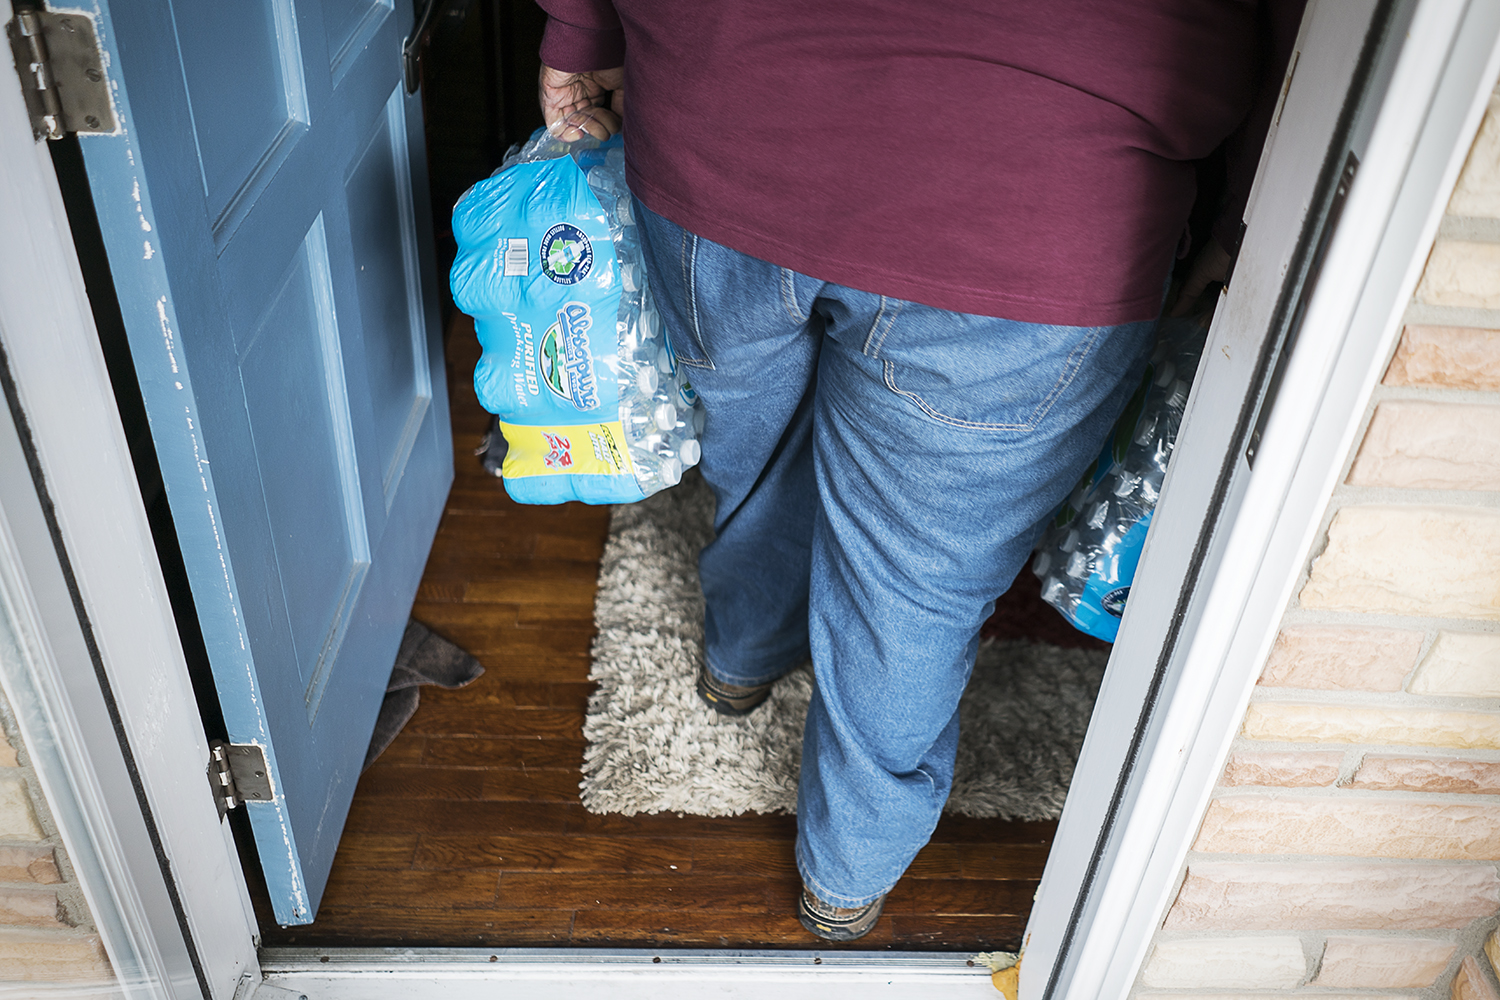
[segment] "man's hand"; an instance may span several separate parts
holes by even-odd
[[[624,107],[624,67],[581,73],[568,73],[543,65],[539,76],[539,100],[545,123],[554,136],[566,142],[578,141],[585,133],[601,141],[620,131]]]
[[[1180,288],[1175,290],[1165,311],[1168,316],[1179,317],[1191,314],[1198,308],[1203,294],[1211,284],[1224,284],[1227,279],[1232,258],[1216,239],[1210,238],[1207,243],[1195,257]]]

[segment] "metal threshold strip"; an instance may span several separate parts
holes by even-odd
[[[761,950],[513,948],[285,948],[262,950],[261,962],[268,986],[322,1000],[420,1000],[430,997],[446,1000],[493,1000],[500,986],[505,1000],[605,996],[618,1000],[668,995],[737,997],[774,996],[779,1000],[866,998],[872,993],[890,998],[996,997],[989,970],[968,952],[844,952]]]

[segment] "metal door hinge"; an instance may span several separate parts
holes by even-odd
[[[116,129],[116,118],[93,19],[84,12],[60,12],[34,9],[18,11],[7,28],[35,138],[61,139],[68,133],[113,133]]]
[[[207,769],[209,780],[217,802],[220,818],[245,801],[271,802],[273,796],[268,769],[262,747],[252,744],[230,744],[216,740],[210,743],[210,758]]]

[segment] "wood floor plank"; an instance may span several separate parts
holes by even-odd
[[[550,873],[507,873],[501,876],[496,906],[535,910],[545,905],[582,911],[588,909],[688,911],[765,913],[767,908],[766,883],[758,879],[729,876],[708,876],[688,877],[685,873],[655,874],[625,874],[600,877],[590,874]]]
[[[596,566],[602,554],[606,535],[605,530],[593,533],[578,535],[570,534],[550,533],[536,535],[533,558],[586,562]]]
[[[462,602],[465,590],[465,583],[461,580],[424,579],[419,586],[416,600],[429,605],[441,602]],[[412,617],[422,618],[414,613]]]
[[[408,726],[411,733],[435,736],[467,736],[565,738],[578,739],[582,736],[583,712],[574,710],[545,708],[508,708],[484,705],[477,712],[471,707],[436,698],[424,698]]]
[[[592,610],[596,580],[572,578],[529,579],[514,573],[506,574],[502,569],[485,565],[482,570],[474,573],[466,581],[465,600],[479,602],[509,602],[529,604],[569,605]]]
[[[290,928],[263,927],[264,944],[273,947],[372,947],[395,946],[418,947],[481,947],[560,946],[570,942],[574,912],[565,910],[503,910],[487,909],[435,910],[367,906],[339,907],[324,905],[313,924]]]
[[[889,917],[894,939],[900,942],[900,947],[914,950],[1019,951],[1028,916],[1023,913],[1015,915],[970,917],[925,914],[913,915],[894,915]]]
[[[429,555],[428,572],[441,572],[450,565],[462,567],[473,561],[499,559],[531,559],[536,553],[538,535],[533,531],[512,531],[507,523],[491,523],[488,531],[466,530],[439,534]],[[460,521],[459,528],[466,528],[461,519],[476,520],[476,516],[455,512],[449,519]]]
[[[365,831],[351,831],[344,834],[341,838],[334,865],[355,868],[378,868],[395,869],[411,867],[420,835],[413,833],[376,833]]]
[[[961,876],[970,879],[1035,879],[1045,866],[1050,849],[1050,844],[956,844],[951,846],[956,849],[961,859]]]
[[[425,737],[416,733],[403,731],[381,754],[378,759],[383,763],[419,763],[425,751]]]
[[[578,801],[581,773],[577,767],[563,769],[545,768],[488,769],[476,773],[483,774],[482,797],[487,800],[550,801],[569,803]]]
[[[485,627],[516,626],[521,605],[511,603],[430,603],[419,599],[412,609],[412,616],[434,630],[440,631],[449,627]]]
[[[483,798],[485,773],[474,769],[430,767],[389,764],[378,761],[360,778],[357,794],[367,798],[387,798],[407,801],[428,799],[475,800]]]
[[[575,813],[582,812],[582,807],[568,803],[541,802],[519,803],[512,801],[477,801],[426,799],[398,802],[356,794],[345,830],[428,833],[527,834],[542,837],[562,836]]]
[[[965,916],[978,916],[1004,914],[1024,914],[1029,912],[1038,880],[902,879],[888,896],[885,907],[890,914],[919,914]]]
[[[474,712],[484,711],[488,708],[560,708],[583,713],[596,685],[591,682],[516,682],[488,672],[470,685],[454,691],[433,687],[423,689],[422,703],[464,705]]]
[[[686,872],[691,868],[693,847],[691,841],[645,840],[623,841],[617,838],[460,835],[423,835],[415,854],[414,866],[420,868],[463,868],[478,865],[512,871],[592,872],[606,874]]]
[[[503,659],[519,659],[536,656],[578,658],[588,658],[594,632],[591,624],[586,628],[520,628],[508,623],[467,624],[445,623],[432,629],[477,657],[487,653]]]
[[[942,843],[930,843],[921,850],[906,871],[904,878],[911,879],[950,879],[963,877],[962,856],[957,845]]]
[[[587,682],[590,669],[589,656],[581,654],[574,656],[546,654],[518,656],[514,650],[481,650],[470,650],[487,670],[496,674],[496,679],[508,682],[533,683],[565,682],[578,683]]]
[[[514,737],[499,739],[471,737],[430,737],[425,742],[425,756],[418,762],[426,765],[441,766],[520,769],[563,768],[576,773],[582,764],[585,744],[584,739],[542,739]]]
[[[413,909],[468,909],[493,906],[501,873],[492,869],[474,869],[447,871],[412,870],[396,871],[334,866],[324,896],[324,904],[333,909],[344,907],[380,907]]]
[[[693,874],[734,874],[770,878],[794,878],[797,874],[793,840],[762,841],[733,839],[718,837],[703,837],[686,842],[693,845],[692,870]]]

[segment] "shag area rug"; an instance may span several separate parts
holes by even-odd
[[[582,803],[592,812],[626,814],[666,812],[712,816],[794,812],[803,727],[811,692],[811,666],[805,666],[779,681],[767,703],[742,719],[721,716],[702,704],[693,687],[703,652],[702,595],[696,564],[698,553],[712,538],[713,496],[698,474],[690,474],[679,487],[661,492],[638,504],[615,507],[601,565],[591,679],[599,684],[588,705]],[[969,816],[1035,820],[1059,817],[1104,670],[1107,653],[1021,641],[985,641],[961,705],[961,733],[955,780],[946,810]]]

